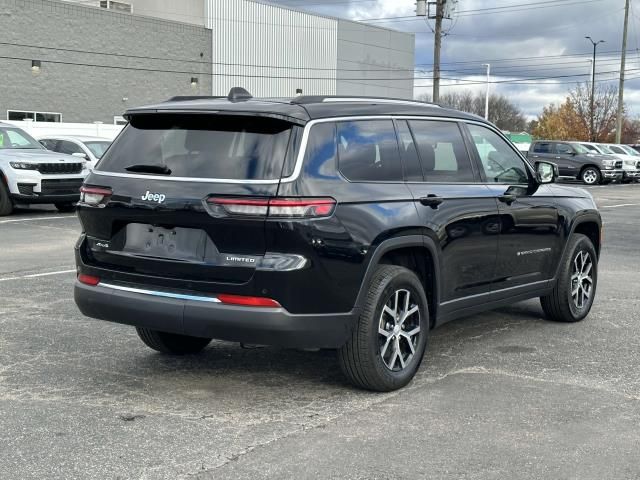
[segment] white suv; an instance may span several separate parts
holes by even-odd
[[[97,137],[86,136],[52,135],[38,137],[39,142],[49,150],[60,153],[75,155],[85,158],[88,163],[88,168],[93,169],[106,150],[112,142],[108,139]]]
[[[23,130],[12,125],[0,123],[0,216],[9,215],[16,204],[53,203],[59,211],[71,211],[79,198],[79,189],[88,172],[86,160],[78,156],[66,155],[49,151]]]

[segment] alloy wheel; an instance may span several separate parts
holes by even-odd
[[[593,280],[592,276],[593,262],[591,256],[587,251],[580,250],[574,259],[571,280],[571,293],[574,304],[578,309],[582,309],[589,303],[593,289]]]
[[[583,177],[584,182],[590,185],[595,184],[598,178],[597,172],[593,169],[589,169],[584,172]]]
[[[395,372],[403,370],[411,361],[415,354],[420,338],[421,321],[420,309],[409,291],[405,289],[399,289],[392,294],[384,305],[380,316],[378,334],[380,358],[388,369]]]

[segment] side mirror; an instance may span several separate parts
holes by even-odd
[[[77,153],[73,153],[72,156],[80,158],[83,158],[85,160],[89,160],[87,154],[79,152],[75,152]]]
[[[540,184],[547,184],[555,182],[559,175],[558,168],[555,164],[548,162],[541,161],[535,163],[536,173],[537,179]]]

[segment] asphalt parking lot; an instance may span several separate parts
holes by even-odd
[[[76,310],[71,293],[74,280],[73,245],[81,229],[75,216],[40,207],[0,218],[0,446],[0,477],[4,479],[215,479],[219,478],[488,479],[528,478],[623,479],[640,478],[640,303],[638,273],[640,269],[640,184],[592,187],[606,225],[596,301],[590,317],[576,325],[561,324],[545,321],[537,300],[452,322],[433,332],[425,361],[415,380],[402,391],[379,395],[353,389],[342,377],[332,351],[305,352],[272,348],[241,349],[237,344],[215,342],[199,356],[170,358],[154,353],[139,341],[133,328],[86,319]]]

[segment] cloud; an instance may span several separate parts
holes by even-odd
[[[508,95],[530,117],[535,117],[546,104],[563,100],[575,83],[590,80],[592,44],[584,38],[587,34],[596,40],[606,40],[598,46],[596,81],[617,83],[619,68],[623,18],[623,2],[616,0],[558,0],[554,2],[525,0],[464,0],[457,3],[458,14],[443,23],[448,35],[443,39],[442,56],[442,91],[465,90],[484,91],[486,78],[483,63],[491,63],[492,77],[491,92]],[[271,0],[276,3],[349,19],[370,19],[394,17],[415,17],[415,0],[325,0]],[[416,95],[429,90],[433,56],[433,22],[422,19],[399,19],[394,21],[370,23],[413,33],[416,37]],[[632,7],[628,38],[625,101],[631,114],[640,115],[640,7],[636,14]]]

